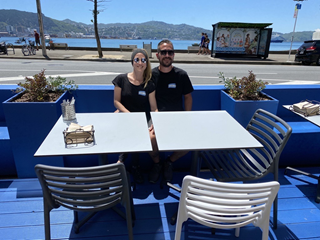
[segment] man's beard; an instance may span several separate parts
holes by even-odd
[[[171,58],[164,58],[160,61],[160,65],[164,67],[170,67],[172,65],[173,61],[173,59]],[[164,60],[168,60],[167,59],[171,61],[166,61]]]

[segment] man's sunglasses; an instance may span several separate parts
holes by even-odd
[[[174,50],[162,50],[161,49],[160,54],[164,56],[167,54],[170,56],[173,56],[174,54]]]
[[[135,58],[133,59],[135,63],[137,63],[141,60],[142,63],[146,63],[148,61],[146,60],[148,59],[144,58],[139,59],[141,58]]]

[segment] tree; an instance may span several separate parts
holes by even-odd
[[[94,9],[92,10],[93,16],[93,21],[92,19],[94,26],[95,36],[97,44],[97,48],[99,56],[99,58],[101,58],[103,57],[103,53],[102,52],[100,39],[98,31],[98,26],[97,17],[99,13],[103,11],[104,10],[98,10],[99,5],[97,3],[106,2],[106,0],[86,0],[94,3]]]
[[[42,52],[44,57],[47,57],[45,42],[44,35],[43,25],[42,16],[41,5],[40,0],[36,0],[37,6],[38,19],[40,32],[41,42],[42,48]]]

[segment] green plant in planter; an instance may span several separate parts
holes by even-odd
[[[261,80],[257,80],[255,74],[251,71],[249,71],[249,75],[244,77],[240,78],[235,77],[230,79],[225,77],[223,72],[219,72],[218,76],[223,80],[219,82],[223,82],[226,89],[226,90],[230,96],[236,100],[262,100],[269,99],[261,94],[261,91],[265,88],[268,83]]]
[[[18,101],[23,102],[47,102],[54,101],[61,96],[62,93],[66,91],[71,91],[77,89],[78,87],[73,80],[66,81],[66,79],[59,76],[54,78],[50,76],[48,80],[45,74],[45,68],[40,73],[36,74],[32,77],[25,77],[25,83],[18,83],[18,87],[16,90],[17,93],[24,92],[24,93]]]

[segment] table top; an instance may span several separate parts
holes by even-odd
[[[307,117],[302,114],[296,112],[289,108],[293,105],[283,105],[283,107],[289,110],[305,119],[316,125],[320,127],[320,115],[307,116]]]
[[[95,132],[94,134],[95,138],[94,144],[85,144],[81,143],[77,145],[65,145],[63,134],[63,131],[67,128],[71,121],[63,121],[62,115],[58,120],[50,132],[37,151],[34,156],[60,156],[71,155],[94,154],[120,153],[139,152],[147,152],[152,151],[152,148],[145,113],[76,113],[76,119],[74,122],[82,126],[89,125],[93,125]]]
[[[225,111],[184,111],[182,112],[152,112],[151,115],[153,123],[159,151],[164,151],[203,150],[226,149],[259,148],[263,147],[258,141],[229,114]]]

